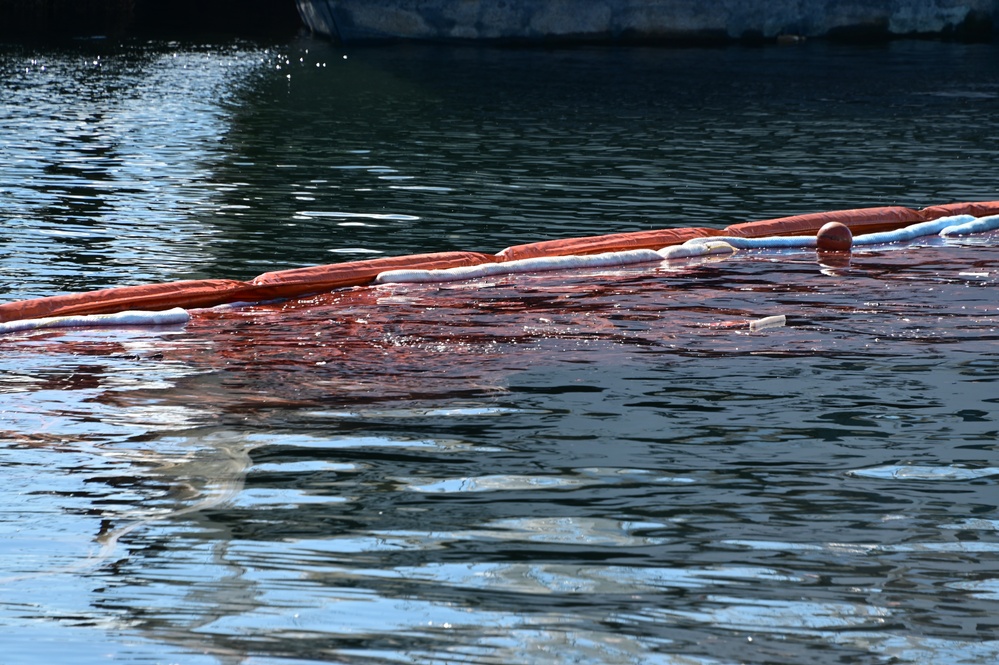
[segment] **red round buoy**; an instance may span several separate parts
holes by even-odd
[[[849,228],[845,225],[839,222],[829,222],[822,226],[817,233],[816,238],[816,245],[819,250],[830,251],[849,251],[852,246],[852,234]]]

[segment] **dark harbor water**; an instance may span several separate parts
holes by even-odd
[[[362,288],[245,309],[198,313],[186,327],[22,333],[0,339],[0,663],[341,663],[984,664],[999,661],[999,232],[973,237],[858,250],[847,263],[804,252],[754,252],[682,265],[508,277],[447,285]],[[519,50],[404,46],[349,50],[305,39],[289,43],[97,43],[59,50],[0,49],[0,298],[4,301],[119,285],[200,277],[248,278],[268,270],[449,248],[488,251],[533,240],[672,226],[710,226],[836,208],[999,199],[999,46],[928,42],[852,47],[815,43],[792,48]],[[735,323],[781,313],[787,326],[754,333]]]

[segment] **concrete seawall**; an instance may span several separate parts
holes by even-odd
[[[705,42],[710,41],[766,41],[784,36],[870,40],[917,36],[934,36],[983,41],[994,37],[999,10],[999,0],[721,0],[709,3],[699,0],[462,0],[296,0],[304,22],[314,32],[347,42],[388,40],[607,41]]]

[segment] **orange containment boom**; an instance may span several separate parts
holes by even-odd
[[[828,222],[841,222],[856,234],[894,230],[912,224],[957,215],[980,217],[999,214],[999,200],[936,205],[918,210],[896,206],[864,208],[807,214],[736,224],[723,229],[696,227],[664,229],[545,241],[513,246],[494,254],[460,251],[389,257],[265,273],[248,282],[222,279],[190,280],[161,284],[121,287],[0,304],[0,323],[30,319],[98,314],[111,314],[132,310],[160,311],[176,308],[201,308],[233,303],[293,298],[349,286],[360,286],[372,283],[379,273],[396,270],[438,270],[543,257],[585,255],[641,249],[659,250],[695,239],[728,236],[750,238],[814,234]]]
[[[252,302],[297,297],[327,291],[346,286],[356,286],[370,283],[378,273],[388,270],[407,268],[416,269],[438,269],[472,265],[496,260],[492,255],[469,252],[444,252],[383,258],[266,273],[249,282],[218,279],[178,281],[167,283],[113,288],[0,304],[0,322],[39,318],[113,313],[130,310],[160,311],[176,307],[191,308],[209,307],[236,302]]]
[[[814,213],[731,225],[724,230],[725,235],[752,238],[775,236],[814,235],[818,229],[830,222],[838,222],[848,226],[854,235],[890,230],[931,219],[923,216],[922,212],[903,207],[893,206]]]
[[[265,273],[253,279],[251,284],[268,299],[287,298],[328,291],[347,286],[355,286],[371,283],[380,272],[401,269],[443,269],[497,262],[495,256],[481,253],[457,251],[381,258],[279,271]]]
[[[658,249],[669,246],[678,245],[695,238],[708,237],[723,234],[720,229],[692,227],[694,228],[676,228],[553,240],[508,247],[496,255],[500,262],[531,258],[576,255],[583,255],[639,249]]]

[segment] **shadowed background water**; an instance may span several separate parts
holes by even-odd
[[[760,253],[690,265],[506,278],[444,287],[402,286],[354,290],[232,312],[201,313],[183,329],[42,332],[0,340],[0,424],[4,445],[0,519],[0,625],[6,662],[185,662],[992,663],[999,653],[996,422],[998,241],[990,236],[857,252],[849,265],[822,265],[809,253]],[[0,264],[3,300],[188,277],[247,277],[278,268],[444,249],[494,250],[531,240],[670,226],[710,226],[840,207],[997,199],[999,56],[995,46],[906,41],[871,48],[814,43],[792,48],[522,50],[401,46],[352,50],[304,39],[288,43],[137,43],[52,50],[6,47],[0,61]],[[788,326],[754,335],[730,323],[784,313]]]

